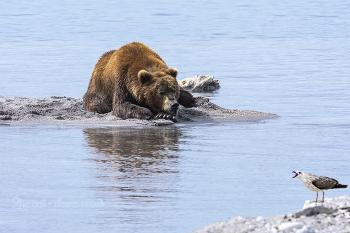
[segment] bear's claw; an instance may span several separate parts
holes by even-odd
[[[160,112],[162,113],[157,114],[155,118],[158,119],[163,119],[172,120],[173,122],[177,122],[176,115],[169,114],[164,112]]]

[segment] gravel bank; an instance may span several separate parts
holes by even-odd
[[[325,203],[313,203],[310,201],[306,201],[302,210],[286,215],[267,217],[245,218],[238,216],[232,218],[227,222],[218,222],[205,227],[203,229],[195,231],[194,233],[230,233],[253,232],[266,233],[270,232],[275,233],[282,232],[289,233],[287,232],[307,233],[320,232],[325,233],[350,232],[350,196],[342,196],[337,198],[325,198]]]
[[[82,125],[99,125],[124,126],[139,125],[161,125],[174,124],[169,120],[153,120],[149,121],[145,120],[130,119],[124,120],[115,116],[111,113],[103,114],[98,114],[90,112],[84,110],[82,104],[82,98],[61,97],[35,98],[13,97],[8,97],[0,96],[0,124],[59,124]],[[210,102],[199,107],[193,108],[184,108],[180,105],[180,110],[178,123],[195,122],[230,121],[257,121],[279,117],[275,114],[266,113],[254,111],[224,109]]]

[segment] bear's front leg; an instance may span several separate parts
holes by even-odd
[[[209,99],[204,97],[198,96],[200,97],[194,97],[192,94],[181,87],[180,88],[180,94],[179,96],[178,103],[187,108],[196,107],[208,102],[209,102]]]
[[[111,101],[102,94],[100,93],[90,93],[88,92],[84,95],[83,100],[83,106],[86,111],[89,111],[102,114],[105,113],[111,112],[112,110],[112,105]]]
[[[124,102],[113,106],[113,114],[123,119],[133,118],[149,120],[154,118],[154,114],[148,109],[140,106],[138,106],[129,102]]]

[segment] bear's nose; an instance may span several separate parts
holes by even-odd
[[[179,103],[177,102],[173,102],[173,104],[172,102],[170,106],[172,110],[177,110],[179,106]]]

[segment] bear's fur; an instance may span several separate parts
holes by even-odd
[[[202,97],[193,97],[192,94],[180,87],[176,80],[177,70],[173,68],[169,68],[159,55],[153,51],[147,46],[138,42],[134,42],[123,46],[117,50],[112,50],[103,54],[96,64],[92,74],[88,88],[83,98],[83,104],[85,110],[97,113],[106,113],[112,111],[115,115],[124,119],[131,118],[145,119],[160,118],[170,119],[176,122],[176,117],[179,104],[185,107],[195,107],[209,100]]]

